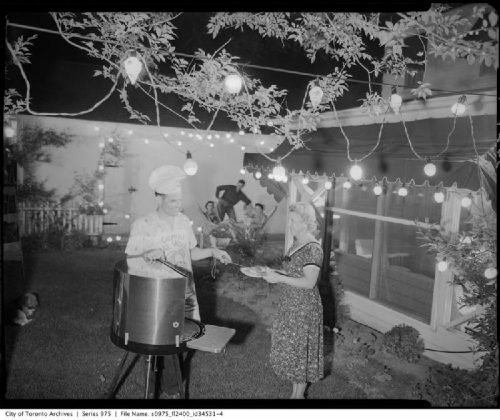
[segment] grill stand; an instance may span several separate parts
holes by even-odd
[[[107,399],[113,399],[118,391],[134,368],[141,356],[145,356],[145,380],[144,399],[149,399],[149,382],[151,371],[152,369],[155,376],[155,388],[153,392],[155,400],[158,396],[159,391],[157,386],[161,378],[161,369],[159,369],[158,357],[170,358],[173,363],[179,391],[180,398],[185,400],[185,393],[178,353],[161,356],[153,355],[142,355],[133,353],[134,357],[132,361],[125,370],[125,363],[128,357],[131,352],[126,351],[116,371],[107,393],[106,396]]]

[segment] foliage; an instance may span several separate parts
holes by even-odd
[[[477,370],[471,371],[455,368],[450,365],[446,365],[436,368],[430,368],[426,381],[416,385],[414,392],[417,397],[429,401],[433,407],[496,407],[498,402],[498,375],[491,371],[486,376],[484,372]]]
[[[470,307],[477,306],[483,309],[483,313],[468,323],[471,335],[477,343],[474,351],[486,353],[481,357],[481,369],[492,370],[498,370],[497,310],[497,278],[487,279],[484,274],[487,267],[497,267],[497,229],[496,214],[492,212],[488,214],[472,215],[466,224],[467,230],[461,233],[451,234],[435,229],[420,232],[420,236],[425,241],[424,245],[431,253],[435,253],[438,260],[447,260],[449,268],[454,274],[453,283],[463,288],[463,297],[459,303],[464,307]]]
[[[333,103],[349,90],[347,69],[357,66],[364,68],[369,79],[388,73],[401,77],[414,71],[415,65],[425,66],[429,57],[438,57],[444,60],[465,60],[470,64],[478,63],[498,68],[498,15],[490,5],[475,5],[466,17],[459,9],[451,10],[445,6],[433,5],[429,10],[422,12],[395,13],[385,22],[382,13],[345,13],[233,12],[216,13],[209,18],[206,31],[215,38],[228,30],[255,30],[260,36],[275,38],[284,43],[299,45],[312,63],[320,53],[331,61],[334,71],[318,78],[310,83],[320,85],[325,95],[319,107],[313,107],[305,92],[302,108],[292,110],[286,108],[286,91],[276,86],[264,86],[258,79],[242,74],[244,83],[242,95],[228,94],[223,87],[224,76],[238,72],[238,57],[231,55],[225,48],[229,41],[211,53],[199,49],[192,54],[194,60],[188,61],[176,52],[174,44],[176,36],[175,17],[174,13],[104,12],[72,13],[50,13],[62,38],[72,46],[84,51],[88,56],[102,61],[102,67],[94,73],[94,77],[102,77],[112,82],[131,118],[146,124],[153,119],[136,109],[129,100],[129,89],[135,89],[156,102],[156,125],[161,126],[159,106],[183,118],[192,127],[209,129],[219,113],[224,114],[241,128],[256,133],[266,130],[284,136],[295,149],[304,146],[302,135],[316,129],[321,113],[332,109]],[[21,71],[23,64],[29,64],[29,47],[33,38],[19,39],[7,45],[14,63]],[[133,87],[122,68],[122,61],[134,51],[146,67]],[[411,59],[404,40],[410,36],[419,36],[423,48]],[[15,112],[24,106],[22,102],[14,102],[17,92],[5,91],[7,112]],[[171,94],[179,97],[185,102],[180,112],[167,106],[166,96]],[[425,98],[431,94],[428,83],[423,79],[413,93],[419,98]],[[200,119],[200,112],[207,112],[212,115],[212,120]],[[175,148],[174,140],[165,139]],[[30,98],[26,97],[23,102],[29,105]],[[369,84],[369,95],[374,94]],[[473,26],[478,19],[479,27]]]
[[[97,185],[100,179],[102,179],[103,173],[97,169],[93,174],[84,173],[76,174],[75,176],[74,183],[67,194],[61,198],[61,203],[72,201],[77,205],[81,214],[93,215],[94,214],[103,214],[103,208],[98,204],[99,198]]]
[[[424,350],[424,343],[420,336],[419,332],[414,328],[405,324],[401,324],[395,326],[389,331],[384,334],[383,345],[384,349],[400,358],[408,361],[409,362],[417,362]]]
[[[39,182],[35,180],[32,176],[28,174],[24,179],[22,183],[17,186],[17,198],[19,202],[42,203],[55,203],[55,189],[48,190],[44,182]]]
[[[22,112],[26,109],[26,101],[23,99],[15,99],[21,97],[17,90],[12,88],[8,88],[4,90],[4,114],[14,114]],[[33,45],[32,41],[37,38],[36,34],[25,39],[22,35],[15,41],[12,47],[15,58],[21,63],[26,64],[30,64],[30,58],[31,54],[29,48]],[[13,57],[11,55],[5,62],[5,76],[8,81],[8,70],[12,63]]]
[[[61,213],[57,213],[51,206],[47,206],[40,211],[43,212],[43,218],[41,214],[37,214],[32,225],[35,232],[22,237],[22,243],[23,249],[27,252],[32,252],[42,250],[54,249],[61,250],[76,250],[89,245],[87,235],[83,232],[77,230],[74,221],[65,219]]]
[[[30,171],[30,165],[36,162],[42,162],[49,163],[51,159],[46,147],[53,147],[60,148],[65,146],[73,140],[73,136],[64,132],[58,132],[52,129],[46,129],[39,126],[28,126],[22,129],[20,136],[20,141],[13,143],[10,147],[12,157],[19,165],[23,167],[25,171]]]

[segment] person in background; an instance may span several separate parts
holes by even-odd
[[[307,384],[319,381],[323,376],[324,359],[323,354],[323,310],[317,283],[323,259],[322,248],[314,236],[316,228],[316,215],[310,203],[298,202],[289,206],[290,228],[295,240],[287,253],[282,269],[287,275],[279,274],[273,270],[269,269],[263,278],[270,283],[280,283],[280,294],[272,330],[270,361],[273,370],[280,378],[291,381],[293,385],[291,399],[303,399]]]
[[[180,212],[182,203],[182,193],[180,181],[185,178],[185,173],[178,167],[166,165],[153,170],[149,179],[149,185],[154,192],[157,210],[146,216],[138,219],[133,222],[129,239],[125,251],[129,268],[129,273],[148,277],[159,276],[166,281],[170,278],[179,278],[179,273],[154,260],[161,259],[165,260],[181,269],[187,273],[187,283],[185,299],[185,317],[200,321],[200,315],[195,286],[191,261],[212,257],[217,259],[224,263],[231,262],[231,258],[225,251],[214,248],[199,249],[189,218]],[[162,358],[160,364],[165,364],[162,377],[156,387],[168,398],[175,397],[178,392],[177,382],[173,380],[175,376],[173,363],[169,364],[172,358]],[[150,376],[154,382],[156,374]],[[152,390],[156,384],[152,383]]]
[[[214,201],[208,200],[205,205],[205,210],[204,214],[207,219],[212,223],[216,223],[214,224],[220,223],[221,220],[220,220],[218,215],[215,209],[215,206]]]
[[[241,179],[237,183],[237,185],[221,185],[217,186],[215,194],[218,200],[217,206],[217,210],[219,217],[220,221],[223,221],[226,213],[230,219],[236,221],[234,207],[239,201],[243,201],[247,205],[251,204],[251,200],[241,191],[245,185],[245,181]],[[223,193],[221,197],[219,197],[221,190]]]

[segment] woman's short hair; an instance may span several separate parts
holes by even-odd
[[[288,207],[289,212],[293,212],[299,215],[301,219],[306,225],[309,232],[314,234],[317,230],[317,226],[316,215],[315,211],[313,207],[310,203],[306,202],[297,202],[292,204]]]
[[[214,201],[210,200],[206,202],[205,207],[207,210],[208,204],[212,203],[210,204],[214,205]]]
[[[263,209],[264,211],[264,205],[260,203],[256,203],[255,206],[256,207],[260,207],[262,211]]]

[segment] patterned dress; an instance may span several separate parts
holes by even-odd
[[[315,382],[323,378],[323,313],[321,301],[317,285],[310,289],[295,287],[280,282],[277,287],[281,287],[277,311],[273,325],[270,358],[270,362],[273,369],[280,378],[289,380],[295,383]],[[303,267],[309,265],[321,267],[323,256],[322,247],[317,242],[311,242],[289,254],[282,268],[290,275],[297,278],[304,276]]]

